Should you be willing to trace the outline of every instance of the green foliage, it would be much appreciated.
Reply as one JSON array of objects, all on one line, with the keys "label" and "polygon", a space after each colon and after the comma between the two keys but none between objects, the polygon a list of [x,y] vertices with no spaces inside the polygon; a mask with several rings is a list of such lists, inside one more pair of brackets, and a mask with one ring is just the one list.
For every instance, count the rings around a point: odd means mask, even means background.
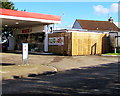
[{"label": "green foliage", "polygon": [[105,53],[107,54],[102,54],[105,55],[120,55],[120,53]]},{"label": "green foliage", "polygon": [[1,4],[0,8],[8,9],[15,10],[16,10],[13,2],[11,2],[8,0],[0,0],[0,6]]},{"label": "green foliage", "polygon": [[[9,0],[0,0],[0,8],[8,9],[15,10],[19,10],[15,8],[14,3]],[[4,27],[0,29],[1,31],[2,29],[2,40],[4,40],[11,36],[13,36],[13,31],[16,29],[14,28]],[[24,10],[20,10],[22,11],[26,11],[25,8]],[[1,35],[0,34],[0,36],[1,36]]]},{"label": "green foliage", "polygon": [[12,28],[3,28],[2,31],[2,40],[5,40],[9,37],[13,36],[13,31],[16,29]]},{"label": "green foliage", "polygon": [[[0,0],[0,8],[9,9],[14,10],[18,10],[16,9],[15,8],[14,3],[9,1],[10,0]],[[2,33],[2,40],[4,40],[8,38],[9,36],[13,36],[13,30],[15,29],[11,28],[7,28],[3,27],[2,29],[1,27]]]}]

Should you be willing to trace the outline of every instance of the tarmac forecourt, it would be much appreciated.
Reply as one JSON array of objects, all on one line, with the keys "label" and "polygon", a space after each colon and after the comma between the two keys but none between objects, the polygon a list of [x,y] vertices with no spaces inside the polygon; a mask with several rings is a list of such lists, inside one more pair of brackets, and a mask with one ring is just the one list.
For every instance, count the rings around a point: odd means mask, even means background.
[{"label": "tarmac forecourt", "polygon": [[0,64],[1,67],[0,72],[2,75],[2,80],[12,79],[17,78],[22,78],[26,77],[39,75],[44,74],[57,72],[62,71],[74,69],[80,69],[84,67],[95,66],[100,66],[102,64],[106,64],[118,62],[118,57],[113,57],[97,56],[93,55],[87,56],[68,56],[50,55],[32,55],[30,53],[29,58],[29,63],[27,64],[22,64],[22,54],[10,53],[0,53],[1,59],[2,57],[2,62]]}]

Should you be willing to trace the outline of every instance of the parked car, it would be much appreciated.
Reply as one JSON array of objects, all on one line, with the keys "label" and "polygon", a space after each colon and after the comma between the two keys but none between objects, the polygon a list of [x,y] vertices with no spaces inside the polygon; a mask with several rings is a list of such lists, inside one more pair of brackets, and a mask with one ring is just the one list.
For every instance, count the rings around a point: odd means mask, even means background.
[{"label": "parked car", "polygon": [[5,42],[0,42],[0,52],[6,52],[7,50],[8,45],[7,41],[3,41]]}]

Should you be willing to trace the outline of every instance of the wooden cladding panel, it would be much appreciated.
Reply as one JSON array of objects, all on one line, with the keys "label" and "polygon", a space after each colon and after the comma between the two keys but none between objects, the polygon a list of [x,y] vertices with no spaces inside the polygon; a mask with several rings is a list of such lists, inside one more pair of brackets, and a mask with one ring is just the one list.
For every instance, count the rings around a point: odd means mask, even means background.
[{"label": "wooden cladding panel", "polygon": [[91,55],[100,54],[104,52],[104,53],[109,51],[109,46],[108,42],[109,44],[109,40],[106,35],[107,34],[93,33],[74,33],[73,31],[72,36],[72,55]]},{"label": "wooden cladding panel", "polygon": [[105,35],[107,34],[98,33],[94,33],[90,32],[92,33],[82,32],[83,33],[79,32],[73,32],[69,33],[63,32],[61,33],[57,33],[49,34],[49,37],[64,37],[64,45],[58,46],[60,45],[49,45],[49,52],[55,53],[58,54],[62,54],[66,55],[64,54],[71,55],[92,55],[104,53],[109,51],[109,38]]},{"label": "wooden cladding panel", "polygon": [[[67,33],[63,32],[64,33],[57,33],[49,34],[49,37],[47,38],[54,37],[64,37],[64,45],[49,45],[48,47],[48,51],[52,53],[60,54],[64,54],[65,55],[66,54],[71,55],[70,51],[72,51],[68,49],[68,46],[71,50],[70,46],[71,48],[71,43],[70,36],[71,38],[71,33]],[[68,51],[69,51],[69,52],[68,53]]]}]

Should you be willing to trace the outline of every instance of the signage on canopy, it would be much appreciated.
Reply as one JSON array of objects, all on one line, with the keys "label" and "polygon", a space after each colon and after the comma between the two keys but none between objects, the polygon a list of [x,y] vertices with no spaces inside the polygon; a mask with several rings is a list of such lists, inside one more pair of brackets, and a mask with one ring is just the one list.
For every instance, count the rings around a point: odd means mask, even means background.
[{"label": "signage on canopy", "polygon": [[32,31],[31,29],[24,29],[23,28],[22,33],[28,33]]}]

